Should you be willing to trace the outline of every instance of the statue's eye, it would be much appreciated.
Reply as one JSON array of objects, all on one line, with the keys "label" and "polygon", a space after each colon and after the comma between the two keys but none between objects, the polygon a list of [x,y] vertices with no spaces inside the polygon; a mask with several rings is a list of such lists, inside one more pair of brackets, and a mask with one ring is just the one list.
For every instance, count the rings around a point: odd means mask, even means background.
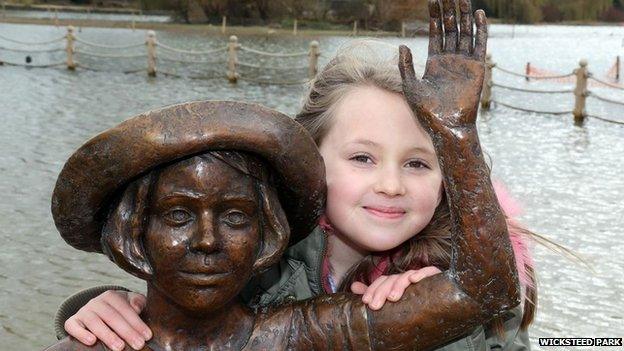
[{"label": "statue's eye", "polygon": [[223,219],[228,226],[233,227],[239,227],[247,225],[249,222],[249,216],[246,214],[240,211],[234,210],[230,210],[223,215]]},{"label": "statue's eye", "polygon": [[181,225],[186,223],[192,219],[192,215],[186,210],[178,208],[175,208],[165,213],[164,216],[167,221],[175,225]]}]

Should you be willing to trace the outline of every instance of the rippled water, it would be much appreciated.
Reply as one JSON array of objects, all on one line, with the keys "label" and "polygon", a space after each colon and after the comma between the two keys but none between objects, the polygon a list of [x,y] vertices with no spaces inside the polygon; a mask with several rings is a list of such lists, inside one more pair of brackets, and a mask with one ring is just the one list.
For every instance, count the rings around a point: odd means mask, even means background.
[{"label": "rippled water", "polygon": [[[168,104],[200,99],[227,99],[255,101],[291,114],[297,112],[303,88],[296,86],[266,86],[242,82],[232,86],[223,78],[204,80],[162,76],[152,79],[143,74],[123,74],[122,70],[145,67],[140,59],[105,63],[95,59],[89,64],[105,71],[46,69],[0,66],[0,234],[3,244],[0,248],[0,349],[38,349],[54,341],[52,322],[58,304],[71,293],[90,286],[114,283],[141,290],[143,284],[122,271],[102,256],[82,253],[67,246],[55,230],[49,210],[50,197],[56,177],[67,157],[89,137],[133,115]],[[540,308],[531,334],[535,344],[537,337],[624,337],[624,246],[622,242],[624,179],[623,175],[624,127],[590,119],[583,128],[574,126],[570,115],[552,117],[496,108],[480,117],[479,126],[482,143],[492,159],[494,175],[505,181],[513,194],[524,204],[525,213],[522,219],[531,229],[575,251],[589,264],[590,269],[539,246],[534,249],[540,287]],[[515,27],[503,26],[493,26],[490,45],[494,60],[504,67],[521,73],[527,60],[539,68],[557,72],[570,72],[581,58],[587,58],[597,77],[608,71],[617,55],[623,55],[624,27]],[[318,38],[326,61],[348,37],[301,38],[256,36],[239,38],[243,45],[271,51],[306,51],[310,40]],[[556,110],[572,110],[573,102],[571,95],[536,96],[495,90],[496,99],[520,106]],[[173,46],[196,50],[220,47],[225,44],[225,37],[157,32],[160,41]],[[78,34],[93,42],[118,45],[144,41],[145,33],[140,31],[88,28]],[[16,39],[35,41],[55,38],[64,32],[53,27],[0,24],[0,35]],[[589,112],[624,121],[624,108],[588,100]],[[427,41],[423,38],[407,39],[383,39],[390,44],[408,43],[420,62],[425,62]],[[199,74],[208,68],[222,75],[225,68],[219,64],[206,64],[203,69],[163,64],[159,68],[175,70],[183,76]],[[525,80],[495,72],[495,81],[522,86]],[[34,62],[50,62],[63,59],[62,53],[33,55]],[[0,51],[0,59],[10,62],[24,62],[23,54]],[[624,101],[624,93],[591,86],[602,95]],[[565,83],[528,83],[531,88],[564,88]],[[253,56],[241,55],[241,61],[255,62]],[[278,73],[277,78],[295,76],[294,72]],[[292,64],[305,64],[305,59]]]}]

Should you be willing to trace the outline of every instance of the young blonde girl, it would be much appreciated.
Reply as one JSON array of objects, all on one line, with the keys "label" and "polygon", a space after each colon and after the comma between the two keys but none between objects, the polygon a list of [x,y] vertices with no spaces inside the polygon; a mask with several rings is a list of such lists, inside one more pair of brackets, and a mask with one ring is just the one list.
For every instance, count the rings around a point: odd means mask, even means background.
[{"label": "young blonde girl", "polygon": [[[363,295],[362,299],[373,309],[381,308],[386,300],[397,301],[407,286],[448,267],[450,260],[451,235],[449,211],[443,192],[440,169],[431,139],[416,120],[405,100],[396,58],[389,60],[380,59],[367,44],[359,43],[337,54],[312,82],[301,111],[295,118],[312,134],[326,163],[328,190],[327,209],[316,230],[303,241],[288,249],[280,263],[252,281],[243,295],[249,306],[260,307],[340,291],[352,291]],[[144,300],[139,294],[110,291],[95,298],[64,323],[67,331],[84,343],[92,344],[97,336],[112,349],[123,349],[122,339],[138,350],[152,334],[138,316]],[[488,349],[529,349],[527,327],[532,321],[537,296],[532,267],[524,239],[530,234],[510,219],[508,223],[521,281],[525,290],[524,313],[517,309],[466,337],[446,346],[443,350]],[[68,309],[61,308],[61,315],[72,315],[85,299],[103,290],[95,288],[67,303]]]}]

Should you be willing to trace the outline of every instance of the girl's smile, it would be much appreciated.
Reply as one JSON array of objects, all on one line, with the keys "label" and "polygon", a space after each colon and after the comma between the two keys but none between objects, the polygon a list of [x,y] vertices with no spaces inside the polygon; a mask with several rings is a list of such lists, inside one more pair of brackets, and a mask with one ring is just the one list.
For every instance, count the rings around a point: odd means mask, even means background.
[{"label": "girl's smile", "polygon": [[403,218],[406,213],[404,209],[396,207],[372,206],[362,206],[366,211],[375,217],[388,220],[399,219]]}]

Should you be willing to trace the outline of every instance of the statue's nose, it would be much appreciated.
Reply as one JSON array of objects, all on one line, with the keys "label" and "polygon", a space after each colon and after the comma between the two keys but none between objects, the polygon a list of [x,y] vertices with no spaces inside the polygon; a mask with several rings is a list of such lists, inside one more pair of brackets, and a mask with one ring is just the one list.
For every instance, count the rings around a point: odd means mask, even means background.
[{"label": "statue's nose", "polygon": [[196,231],[191,239],[191,243],[190,245],[192,249],[204,252],[211,252],[215,251],[219,248],[220,244],[216,227],[212,213],[205,212],[200,216],[196,230]]}]

